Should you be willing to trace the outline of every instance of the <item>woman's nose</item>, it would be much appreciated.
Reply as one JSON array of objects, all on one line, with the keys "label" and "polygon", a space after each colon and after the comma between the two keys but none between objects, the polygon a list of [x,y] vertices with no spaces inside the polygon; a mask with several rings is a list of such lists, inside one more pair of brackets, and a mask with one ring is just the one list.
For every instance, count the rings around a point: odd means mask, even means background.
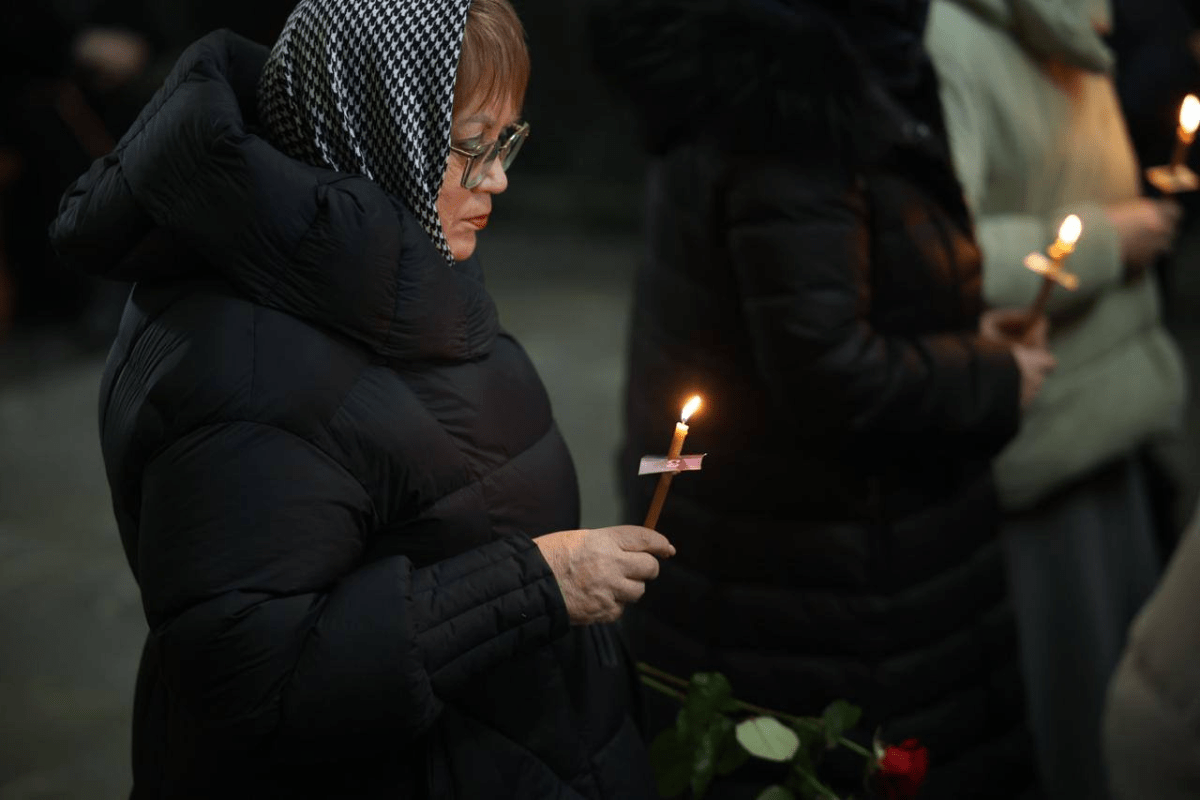
[{"label": "woman's nose", "polygon": [[507,175],[500,158],[495,158],[489,166],[483,181],[481,181],[477,188],[482,191],[484,191],[494,194],[498,194],[503,192],[507,189],[508,183]]}]

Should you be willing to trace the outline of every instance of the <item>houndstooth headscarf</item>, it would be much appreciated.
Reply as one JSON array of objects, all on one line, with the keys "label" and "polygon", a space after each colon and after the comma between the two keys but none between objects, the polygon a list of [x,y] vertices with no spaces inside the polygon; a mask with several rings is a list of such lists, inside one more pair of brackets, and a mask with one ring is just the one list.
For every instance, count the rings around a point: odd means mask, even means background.
[{"label": "houndstooth headscarf", "polygon": [[259,114],[273,144],[289,156],[313,165],[367,176],[411,209],[448,262],[453,260],[435,208],[449,153],[455,77],[461,51],[466,16],[471,0],[302,0],[295,8],[268,59],[259,84]]}]

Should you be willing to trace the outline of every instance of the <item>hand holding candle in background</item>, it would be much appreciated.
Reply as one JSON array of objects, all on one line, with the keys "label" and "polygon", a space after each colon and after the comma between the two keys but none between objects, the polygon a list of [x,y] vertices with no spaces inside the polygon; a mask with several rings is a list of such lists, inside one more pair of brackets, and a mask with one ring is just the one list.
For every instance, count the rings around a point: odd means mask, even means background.
[{"label": "hand holding candle in background", "polygon": [[1105,213],[1117,232],[1120,248],[1120,258],[1125,267],[1126,280],[1135,280],[1173,247],[1182,215],[1182,208],[1175,200],[1140,197],[1106,207]]},{"label": "hand holding candle in background", "polygon": [[1029,311],[1024,308],[1004,308],[985,311],[980,318],[979,332],[982,337],[1010,347],[1020,374],[1020,404],[1022,409],[1028,408],[1040,391],[1046,378],[1057,367],[1057,359],[1047,350],[1049,322],[1044,315],[1036,317],[1030,326]]},{"label": "hand holding candle in background", "polygon": [[1031,328],[1045,312],[1050,293],[1056,283],[1070,290],[1078,289],[1078,277],[1066,271],[1064,265],[1067,258],[1074,249],[1082,233],[1082,223],[1079,217],[1073,214],[1066,217],[1060,226],[1056,240],[1047,250],[1047,256],[1037,253],[1030,253],[1025,259],[1024,263],[1027,268],[1043,276],[1043,282],[1038,294],[1027,314],[1026,329]]},{"label": "hand holding candle in background", "polygon": [[1200,123],[1200,98],[1190,93],[1182,102],[1176,134],[1176,143],[1171,162],[1167,165],[1151,167],[1145,171],[1147,180],[1165,194],[1172,194],[1200,189],[1200,179],[1186,164],[1186,157]]},{"label": "hand holding candle in background", "polygon": [[1056,367],[1057,361],[1045,347],[1048,330],[1045,313],[1050,294],[1056,283],[1070,290],[1077,290],[1079,282],[1077,277],[1066,270],[1064,265],[1082,235],[1082,220],[1073,214],[1066,217],[1060,226],[1056,239],[1047,250],[1047,254],[1031,253],[1023,260],[1026,267],[1044,278],[1037,297],[1026,312],[1012,343],[1012,352],[1021,374],[1020,394],[1021,408],[1028,408],[1040,391],[1047,375]]}]

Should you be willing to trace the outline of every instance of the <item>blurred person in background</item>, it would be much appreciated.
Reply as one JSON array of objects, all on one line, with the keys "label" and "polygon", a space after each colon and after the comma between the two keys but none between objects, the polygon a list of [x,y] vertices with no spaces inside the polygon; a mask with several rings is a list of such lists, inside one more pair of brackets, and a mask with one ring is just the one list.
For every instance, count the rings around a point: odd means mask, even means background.
[{"label": "blurred person in background", "polygon": [[[1113,11],[1114,24],[1108,40],[1118,64],[1114,79],[1135,152],[1143,167],[1169,163],[1177,139],[1176,134],[1182,102],[1188,93],[1200,93],[1200,33],[1196,25],[1197,3],[1180,0],[1114,0]],[[1163,321],[1181,348],[1190,379],[1190,395],[1184,419],[1184,436],[1158,447],[1158,458],[1148,463],[1156,503],[1173,510],[1173,525],[1159,527],[1159,544],[1164,558],[1170,555],[1182,530],[1189,523],[1200,494],[1200,409],[1196,394],[1200,372],[1200,320],[1194,312],[1200,301],[1200,278],[1194,267],[1200,259],[1200,240],[1196,226],[1198,192],[1185,192],[1173,196],[1184,212],[1175,246],[1155,263],[1155,272],[1161,289]],[[1192,147],[1186,160],[1194,170],[1200,171],[1200,149]],[[1143,190],[1150,196],[1159,196],[1161,191],[1144,181]]]},{"label": "blurred person in background", "polygon": [[674,551],[662,534],[632,525],[580,531],[576,475],[539,378],[521,347],[502,330],[473,252],[529,128],[519,117],[530,65],[521,26],[507,0],[303,0],[271,51],[228,32],[212,33],[190,48],[126,136],[67,192],[52,232],[65,261],[92,274],[135,282],[101,390],[101,438],[115,514],[149,624],[135,695],[134,798],[566,798],[649,800],[654,785],[636,720],[636,679],[615,621]]},{"label": "blurred person in background", "polygon": [[119,290],[99,290],[95,281],[62,265],[49,246],[46,231],[63,190],[90,160],[111,149],[114,139],[101,114],[103,97],[126,86],[145,66],[149,55],[145,40],[127,29],[92,26],[88,21],[90,7],[73,8],[50,3],[10,2],[0,33],[0,142],[8,167],[0,178],[0,227],[5,231],[1,240],[11,316],[16,324],[37,327],[78,324],[78,341],[107,347],[115,322],[114,308],[120,305]]},{"label": "blurred person in background", "polygon": [[[0,225],[8,234],[1,237],[0,293],[16,323],[42,330],[66,325],[73,332],[75,341],[89,348],[106,348],[111,342],[129,286],[97,281],[61,265],[45,236],[64,188],[95,158],[108,152],[159,86],[185,46],[212,29],[227,27],[259,42],[273,42],[294,2],[284,1],[249,3],[158,0],[82,0],[70,3],[30,2],[9,2],[0,34],[0,156],[11,168],[0,171]],[[5,318],[5,303],[0,299],[0,319]]]},{"label": "blurred person in background", "polygon": [[1045,785],[1051,798],[1098,800],[1106,795],[1100,748],[1100,719],[1105,689],[1120,654],[1128,624],[1155,585],[1161,566],[1156,527],[1171,521],[1152,501],[1146,464],[1154,440],[1177,432],[1187,386],[1180,353],[1161,323],[1153,263],[1173,246],[1181,209],[1172,201],[1142,197],[1139,166],[1126,131],[1111,76],[1113,57],[1102,38],[1109,21],[1107,5],[1101,0],[934,0],[926,41],[940,77],[954,159],[972,211],[983,256],[983,295],[989,304],[1030,305],[1044,280],[1022,264],[1026,254],[1047,249],[1066,214],[1082,219],[1082,237],[1064,267],[1079,277],[1078,291],[1056,290],[1049,299],[1050,343],[1059,365],[1023,418],[1019,435],[995,461],[995,476],[1006,515],[1003,530],[1017,612],[1031,716]]},{"label": "blurred person in background", "polygon": [[[879,725],[884,739],[920,738],[932,760],[921,798],[1009,798],[1026,796],[1036,783],[988,463],[1016,432],[1022,408],[1032,402],[1054,361],[1041,342],[1012,342],[1002,331],[1024,311],[986,310],[980,296],[979,254],[946,146],[936,84],[920,40],[927,6],[905,0],[608,1],[597,3],[592,36],[600,69],[638,106],[653,159],[646,183],[646,258],[638,273],[629,353],[624,452],[626,519],[643,519],[654,483],[634,477],[639,456],[662,451],[674,415],[692,391],[705,396],[705,418],[689,435],[689,449],[709,454],[703,470],[674,483],[660,529],[687,542],[625,622],[636,656],[680,675],[719,669],[745,701],[798,714],[813,714],[838,697],[865,707],[858,734],[868,741]],[[775,774],[750,770],[715,784],[715,797],[753,797]],[[842,789],[861,790],[861,774],[843,778]],[[669,708],[655,717],[656,730],[673,724]]]},{"label": "blurred person in background", "polygon": [[1200,605],[1200,508],[1197,508],[1159,585],[1135,618],[1121,659],[1108,688],[1103,726],[1105,763],[1109,775],[1111,796],[1117,800],[1192,800],[1200,795],[1200,672],[1196,667],[1200,644],[1200,628],[1194,619]]}]

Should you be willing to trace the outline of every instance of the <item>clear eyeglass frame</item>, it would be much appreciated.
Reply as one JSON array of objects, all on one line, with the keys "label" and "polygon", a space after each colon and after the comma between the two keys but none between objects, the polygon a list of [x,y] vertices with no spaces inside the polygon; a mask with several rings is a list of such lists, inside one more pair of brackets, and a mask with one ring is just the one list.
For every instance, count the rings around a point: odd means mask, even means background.
[{"label": "clear eyeglass frame", "polygon": [[467,160],[462,172],[461,187],[472,190],[483,181],[495,160],[499,158],[503,167],[506,171],[515,159],[529,134],[530,126],[528,122],[520,122],[502,131],[497,140],[480,144],[474,148],[465,148],[451,143],[450,150],[464,156]]}]

